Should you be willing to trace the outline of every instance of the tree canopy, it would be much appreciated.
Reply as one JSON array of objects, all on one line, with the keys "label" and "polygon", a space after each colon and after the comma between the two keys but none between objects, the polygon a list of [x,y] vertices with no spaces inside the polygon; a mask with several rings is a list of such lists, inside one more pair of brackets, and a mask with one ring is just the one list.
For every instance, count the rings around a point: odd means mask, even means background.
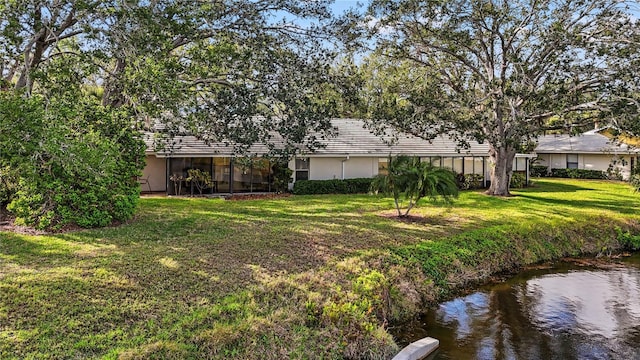
[{"label": "tree canopy", "polygon": [[492,166],[489,194],[507,196],[514,156],[521,146],[534,139],[549,127],[549,120],[555,119],[555,126],[566,128],[598,120],[602,123],[619,121],[631,129],[638,121],[638,22],[631,16],[625,3],[617,0],[541,0],[492,1],[373,0],[368,9],[368,14],[355,25],[364,46],[374,44],[376,54],[365,62],[364,82],[373,81],[373,86],[365,86],[360,100],[365,106],[365,116],[375,126],[392,126],[428,139],[445,133],[460,141],[461,145],[470,140],[489,143]]},{"label": "tree canopy", "polygon": [[332,84],[329,66],[332,56],[323,46],[332,17],[326,1],[302,2],[290,0],[274,1],[227,0],[212,2],[195,2],[168,0],[150,1],[98,1],[92,0],[28,1],[6,1],[0,4],[0,68],[3,89],[23,89],[27,94],[43,92],[53,59],[61,57],[77,64],[85,64],[83,72],[76,80],[94,88],[105,106],[130,106],[140,118],[162,120],[168,133],[190,131],[207,140],[235,143],[240,153],[256,142],[271,144],[274,136],[284,139],[286,146],[281,152],[292,153],[300,146],[318,147],[318,138],[331,133],[329,118],[335,115],[335,105],[318,96]]},{"label": "tree canopy", "polygon": [[329,119],[335,115],[336,101],[322,97],[323,93],[337,91],[333,80],[338,75],[329,71],[333,55],[324,45],[329,36],[327,30],[333,19],[325,1],[303,2],[291,0],[224,0],[209,2],[170,0],[139,1],[97,0],[0,1],[0,110],[0,144],[8,146],[0,154],[0,203],[5,204],[24,222],[43,228],[60,227],[71,223],[83,226],[101,226],[130,218],[133,213],[139,189],[135,180],[144,164],[144,145],[141,141],[140,129],[161,130],[168,138],[178,133],[191,133],[205,140],[234,144],[236,153],[243,154],[255,143],[267,144],[275,155],[289,155],[319,146],[319,140],[333,132]]}]

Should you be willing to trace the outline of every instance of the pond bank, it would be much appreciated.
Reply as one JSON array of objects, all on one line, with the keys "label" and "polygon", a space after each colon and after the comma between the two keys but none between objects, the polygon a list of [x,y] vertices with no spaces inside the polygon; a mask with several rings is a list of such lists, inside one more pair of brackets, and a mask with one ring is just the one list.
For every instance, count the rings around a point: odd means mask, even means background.
[{"label": "pond bank", "polygon": [[480,285],[498,280],[505,274],[511,274],[532,265],[559,260],[566,257],[588,257],[580,261],[585,263],[602,262],[595,257],[616,255],[629,249],[628,237],[640,233],[640,227],[636,221],[625,221],[603,217],[586,218],[553,227],[544,224],[529,224],[525,227],[514,226],[510,228],[486,228],[474,230],[460,234],[439,242],[428,242],[392,249],[389,261],[402,264],[407,275],[412,267],[420,269],[421,276],[416,276],[412,279],[399,279],[384,292],[391,294],[388,301],[382,302],[386,308],[378,310],[378,314],[396,314],[394,319],[382,319],[393,324],[398,324],[422,313],[425,309],[460,294],[468,293]]}]

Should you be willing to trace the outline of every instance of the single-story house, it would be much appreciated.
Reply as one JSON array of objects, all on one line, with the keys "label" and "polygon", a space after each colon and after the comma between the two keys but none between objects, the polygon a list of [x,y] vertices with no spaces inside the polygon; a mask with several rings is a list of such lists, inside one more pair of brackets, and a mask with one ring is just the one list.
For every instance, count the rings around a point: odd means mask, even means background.
[{"label": "single-story house", "polygon": [[638,164],[638,157],[640,153],[640,149],[631,147],[626,144],[613,141],[606,133],[606,129],[598,129],[572,136],[566,134],[546,135],[539,138],[535,151],[537,155],[536,165],[547,166],[549,170],[554,169],[575,169],[598,170],[620,175],[624,179],[629,179],[633,168]]},{"label": "single-story house", "polygon": [[[354,119],[335,119],[331,122],[337,130],[337,135],[324,142],[325,146],[312,152],[296,156],[288,163],[293,172],[293,182],[300,180],[315,180],[361,178],[375,177],[387,166],[388,156],[401,154],[421,157],[422,161],[429,161],[434,165],[450,168],[460,174],[477,174],[482,176],[485,186],[489,180],[488,145],[471,142],[469,149],[458,149],[456,142],[442,136],[430,141],[406,134],[396,134],[395,141],[390,143],[391,135],[385,140],[365,128],[363,121]],[[183,135],[173,139],[174,146],[158,150],[154,148],[153,133],[147,133],[146,165],[142,177],[148,184],[144,185],[143,191],[164,192],[171,194],[178,192],[185,194],[195,191],[184,180],[187,176],[187,169],[199,169],[211,174],[214,184],[205,193],[262,192],[273,191],[272,167],[267,159],[257,158],[250,161],[246,158],[235,156],[232,146],[219,143],[207,143],[193,136]],[[529,162],[534,155],[530,154],[518,154],[514,163],[514,170],[528,174]],[[268,150],[266,146],[255,145],[250,150],[251,154],[265,154]],[[183,182],[178,187],[177,181]]]}]

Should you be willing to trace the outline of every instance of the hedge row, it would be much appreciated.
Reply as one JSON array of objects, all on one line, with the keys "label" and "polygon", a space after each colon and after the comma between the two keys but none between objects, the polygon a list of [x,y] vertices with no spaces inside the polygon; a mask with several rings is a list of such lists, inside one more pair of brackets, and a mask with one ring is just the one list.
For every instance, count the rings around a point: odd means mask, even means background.
[{"label": "hedge row", "polygon": [[598,170],[576,169],[551,169],[551,171],[545,166],[539,165],[535,165],[530,168],[530,172],[531,176],[536,177],[553,177],[562,178],[585,179],[607,179],[607,172]]},{"label": "hedge row", "polygon": [[293,193],[297,195],[328,194],[347,194],[368,193],[371,186],[372,178],[357,178],[353,179],[314,180],[299,180],[295,182],[293,189]]},{"label": "hedge row", "polygon": [[544,177],[549,176],[549,170],[547,166],[541,165],[532,165],[530,168],[530,175],[533,177]]},{"label": "hedge row", "polygon": [[551,169],[551,177],[565,178],[582,179],[607,179],[607,174],[603,171],[597,170],[575,169]]}]

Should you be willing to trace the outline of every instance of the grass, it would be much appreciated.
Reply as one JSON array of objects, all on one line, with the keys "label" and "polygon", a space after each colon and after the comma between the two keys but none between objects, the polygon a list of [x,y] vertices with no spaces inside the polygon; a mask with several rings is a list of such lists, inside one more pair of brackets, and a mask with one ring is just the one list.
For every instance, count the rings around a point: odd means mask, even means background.
[{"label": "grass", "polygon": [[640,195],[623,183],[577,180],[540,179],[532,188],[515,191],[512,198],[493,198],[477,192],[464,192],[453,205],[437,206],[425,203],[413,212],[422,220],[406,223],[383,215],[394,214],[392,199],[363,195],[301,196],[267,200],[229,201],[205,199],[143,198],[136,220],[120,227],[38,236],[0,232],[0,359],[53,358],[157,359],[244,358],[388,358],[398,349],[384,326],[409,318],[425,307],[497,272],[568,255],[592,254],[620,250],[620,234],[637,241]]}]

